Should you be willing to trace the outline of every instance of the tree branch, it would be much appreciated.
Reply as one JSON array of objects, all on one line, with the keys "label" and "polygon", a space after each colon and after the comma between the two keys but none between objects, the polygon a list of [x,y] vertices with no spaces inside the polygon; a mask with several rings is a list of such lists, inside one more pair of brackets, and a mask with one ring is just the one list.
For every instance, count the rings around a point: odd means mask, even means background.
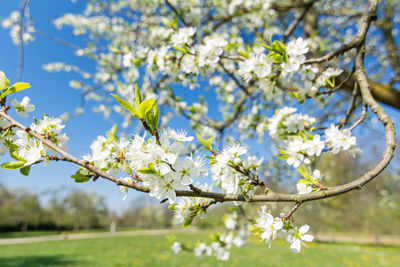
[{"label": "tree branch", "polygon": [[344,44],[338,49],[318,58],[307,59],[305,64],[308,64],[326,62],[335,57],[346,52],[351,49],[359,47],[364,41],[371,22],[376,19],[377,0],[370,0],[368,4],[369,8],[367,13],[362,17],[360,26],[356,35],[350,42]]}]

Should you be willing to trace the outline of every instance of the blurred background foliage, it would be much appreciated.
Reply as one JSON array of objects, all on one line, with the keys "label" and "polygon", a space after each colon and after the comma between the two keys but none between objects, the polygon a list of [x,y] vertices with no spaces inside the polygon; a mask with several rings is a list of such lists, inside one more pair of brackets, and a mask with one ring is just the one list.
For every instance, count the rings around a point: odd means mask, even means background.
[{"label": "blurred background foliage", "polygon": [[[70,190],[65,194],[65,189],[61,188],[57,190],[46,192],[47,200],[41,202],[38,195],[25,188],[17,189],[9,189],[0,185],[0,232],[38,230],[50,230],[59,232],[69,230],[77,231],[99,229],[108,230],[112,223],[116,223],[117,230],[133,229],[178,228],[182,226],[174,224],[173,212],[169,210],[167,204],[159,204],[146,195],[126,199],[129,203],[129,208],[119,212],[111,212],[108,208],[101,193],[87,192],[78,189]],[[400,236],[400,172],[395,167],[384,171],[373,181],[365,186],[362,190],[348,193],[341,196],[303,204],[302,208],[295,214],[294,218],[297,224],[309,223],[314,235],[322,234],[349,233],[375,237],[377,242],[382,235]],[[317,162],[315,167],[323,171],[324,175],[323,180],[326,186],[345,183],[353,179],[371,167],[371,163],[363,162],[347,154],[333,155],[328,153]],[[204,218],[196,218],[192,227],[203,229],[224,229],[223,217],[234,205],[226,203],[208,211]],[[287,179],[279,180],[271,176],[267,178],[273,190],[291,193],[294,189],[287,186]],[[287,203],[267,203],[273,214],[290,211],[291,205]],[[254,217],[260,204],[245,205],[244,211],[247,218]],[[368,153],[374,153],[373,147]]]}]

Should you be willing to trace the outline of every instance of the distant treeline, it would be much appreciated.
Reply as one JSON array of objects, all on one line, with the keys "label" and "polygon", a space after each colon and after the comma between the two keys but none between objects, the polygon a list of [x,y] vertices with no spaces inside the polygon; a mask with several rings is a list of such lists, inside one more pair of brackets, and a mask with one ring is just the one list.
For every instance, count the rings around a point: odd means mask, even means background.
[{"label": "distant treeline", "polygon": [[109,211],[103,197],[94,193],[90,193],[80,190],[67,190],[67,193],[61,189],[47,192],[49,199],[45,205],[41,204],[38,195],[26,189],[8,189],[0,184],[0,232],[39,230],[51,230],[60,231],[71,230],[78,231],[83,229],[88,230],[102,228],[109,228],[111,223],[115,222],[118,228],[163,228],[171,226],[172,212],[168,210],[167,206],[153,205],[149,203],[145,199],[133,202],[132,207],[119,216]]},{"label": "distant treeline", "polygon": [[[80,190],[69,190],[61,189],[46,193],[47,197],[46,205],[41,204],[37,195],[25,189],[16,189],[12,190],[0,185],[0,232],[13,231],[42,230],[54,230],[59,231],[104,228],[109,228],[112,222],[116,223],[117,229],[138,228],[159,228],[180,227],[174,225],[173,214],[166,203],[161,204],[144,194],[130,200],[129,208],[121,214],[117,215],[109,210],[102,196]],[[309,223],[315,234],[322,233],[348,232],[369,235],[400,235],[400,176],[398,170],[387,170],[360,191],[350,193],[336,198],[327,199],[311,203],[304,203],[294,217],[296,224]],[[360,162],[349,155],[341,155],[337,157],[327,155],[317,162],[315,167],[323,171],[322,183],[326,186],[333,184],[343,184],[357,177],[364,169],[368,168],[368,164]],[[201,228],[224,228],[223,218],[226,212],[235,206],[231,203],[225,203],[217,208],[210,209],[204,219],[196,218],[192,225]],[[282,176],[276,173],[269,173],[265,180],[266,184],[274,191],[283,192],[292,192],[296,189],[286,187],[287,181],[274,179]],[[258,205],[267,205],[276,216],[279,211],[290,210],[293,204],[283,203],[261,203]],[[255,216],[258,208],[257,204],[242,204],[248,219]]]}]

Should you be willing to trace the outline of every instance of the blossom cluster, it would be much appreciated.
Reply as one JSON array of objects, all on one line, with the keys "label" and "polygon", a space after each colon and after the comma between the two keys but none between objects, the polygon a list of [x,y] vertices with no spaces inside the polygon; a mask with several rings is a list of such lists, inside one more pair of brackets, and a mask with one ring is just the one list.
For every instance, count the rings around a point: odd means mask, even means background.
[{"label": "blossom cluster", "polygon": [[[185,197],[178,200],[176,204],[170,205],[170,209],[174,211],[174,219],[177,224],[183,223],[184,228],[188,226],[192,223],[192,221],[196,216],[204,214],[203,212],[207,209],[210,203],[210,200],[206,198],[196,197]],[[197,183],[193,185],[198,189],[204,192],[212,192],[212,185]]]},{"label": "blossom cluster", "polygon": [[250,226],[251,227],[250,231],[259,234],[261,238],[261,240],[265,242],[271,247],[271,241],[275,239],[279,232],[282,236],[286,236],[286,240],[290,243],[290,248],[292,251],[297,253],[300,252],[302,244],[304,247],[306,242],[312,242],[314,236],[306,234],[309,229],[309,225],[303,225],[302,227],[298,228],[294,225],[292,221],[285,217],[284,213],[279,217],[273,217],[268,211],[267,207],[264,205],[258,213],[259,216],[255,219],[255,223]]},{"label": "blossom cluster", "polygon": [[[17,161],[2,164],[2,168],[17,169],[30,166],[43,160],[48,160],[49,156],[48,152],[56,153],[22,129],[17,129],[9,128],[5,130],[10,124],[2,119],[0,121],[0,127],[2,134],[0,141],[0,154],[3,155],[9,150],[11,156]],[[29,128],[55,144],[62,149],[66,149],[66,143],[69,139],[65,133],[60,133],[65,126],[62,123],[61,119],[57,118],[52,118],[45,115],[41,120],[31,124]],[[33,105],[29,104],[29,98],[25,97],[21,103],[18,103],[16,110],[18,114],[25,116],[28,111],[33,110]]]},{"label": "blossom cluster", "polygon": [[100,136],[91,146],[92,153],[83,157],[97,167],[104,170],[113,172],[124,171],[130,174],[136,173],[143,180],[143,184],[150,188],[150,195],[159,199],[168,198],[170,204],[174,204],[176,197],[175,190],[183,190],[193,183],[193,178],[202,176],[208,173],[203,167],[204,163],[201,157],[186,156],[187,150],[184,145],[185,142],[192,141],[193,137],[187,136],[186,131],[176,131],[169,128],[160,135],[159,140],[154,136],[146,139],[146,133],[142,136],[136,135],[130,140],[122,137],[119,141],[115,136],[115,132],[107,138]]},{"label": "blossom cluster", "polygon": [[295,114],[297,108],[285,107],[276,111],[274,115],[269,119],[267,128],[268,128],[270,136],[282,144],[280,150],[281,158],[285,159],[288,165],[298,169],[304,179],[300,180],[297,186],[299,193],[303,194],[312,192],[312,186],[319,186],[319,181],[322,176],[319,170],[314,170],[312,175],[310,175],[311,171],[305,171],[304,166],[310,165],[311,162],[321,155],[322,152],[326,147],[335,154],[341,151],[349,150],[354,152],[356,143],[356,137],[352,136],[350,129],[341,129],[332,123],[324,132],[325,140],[322,140],[320,134],[312,134],[313,130],[312,125],[315,123],[316,119],[307,115],[299,114]]},{"label": "blossom cluster", "polygon": [[25,23],[22,23],[23,19],[20,17],[23,16],[20,11],[13,11],[8,18],[1,20],[1,26],[6,29],[10,29],[10,36],[14,44],[19,45],[20,45],[21,41],[21,38],[24,43],[28,43],[34,41],[34,37],[33,35],[35,32],[35,28],[33,27],[32,20],[30,19],[26,20],[29,22]]},{"label": "blossom cluster", "polygon": [[[202,258],[205,256],[215,256],[218,260],[225,261],[229,259],[230,255],[229,249],[235,246],[240,247],[247,244],[248,231],[242,229],[237,232],[233,231],[236,229],[238,216],[236,212],[228,214],[230,222],[225,225],[228,230],[228,232],[221,234],[214,235],[212,238],[213,242],[208,245],[204,242],[198,242],[194,248],[190,250],[194,252],[195,256]],[[183,250],[189,250],[185,245],[175,241],[172,245],[172,249],[176,254]],[[232,228],[233,224],[236,226]]]},{"label": "blossom cluster", "polygon": [[253,192],[254,188],[249,178],[249,174],[260,166],[262,159],[257,159],[257,157],[249,155],[244,159],[241,157],[247,154],[247,148],[237,144],[230,146],[228,146],[216,156],[214,161],[210,168],[213,180],[228,194],[249,194]]}]

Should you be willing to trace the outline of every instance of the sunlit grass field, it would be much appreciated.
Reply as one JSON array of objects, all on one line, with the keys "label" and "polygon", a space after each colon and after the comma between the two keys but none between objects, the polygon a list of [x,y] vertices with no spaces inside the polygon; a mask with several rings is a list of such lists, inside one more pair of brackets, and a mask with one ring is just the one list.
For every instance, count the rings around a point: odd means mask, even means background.
[{"label": "sunlit grass field", "polygon": [[[165,235],[153,236],[116,237],[79,240],[52,241],[46,242],[4,246],[0,246],[0,266],[102,266],[231,266],[369,266],[400,266],[400,246],[381,246],[333,243],[312,243],[298,255],[291,252],[287,243],[283,240],[274,241],[270,250],[265,244],[259,244],[257,240],[252,238],[249,246],[241,248],[235,248],[231,250],[231,258],[226,262],[219,262],[213,257],[206,257],[202,260],[196,257],[191,253],[185,252],[175,255],[170,249]],[[207,235],[201,234],[177,235],[177,241],[192,242],[207,240]]]}]

